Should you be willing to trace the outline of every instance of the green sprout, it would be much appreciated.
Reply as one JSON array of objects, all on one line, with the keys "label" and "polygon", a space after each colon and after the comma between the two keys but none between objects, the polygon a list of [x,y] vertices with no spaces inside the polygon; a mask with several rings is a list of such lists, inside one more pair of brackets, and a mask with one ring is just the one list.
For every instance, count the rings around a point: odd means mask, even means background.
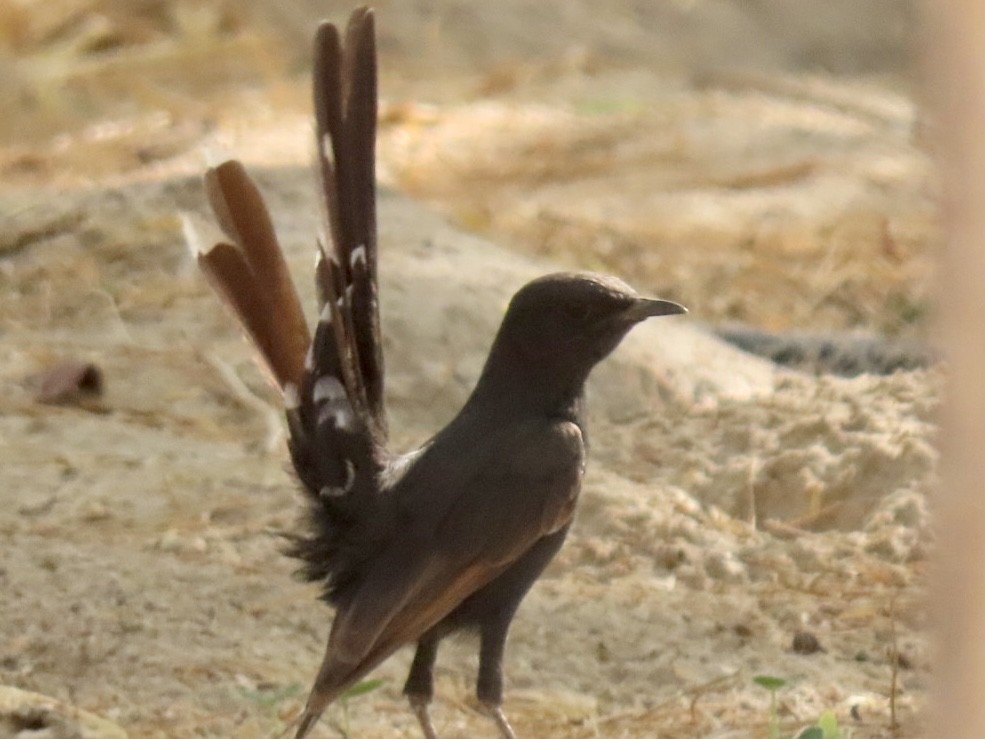
[{"label": "green sprout", "polygon": [[770,739],[780,739],[779,720],[777,708],[777,702],[776,691],[786,685],[786,680],[781,678],[772,676],[760,675],[753,678],[753,682],[770,691],[770,712],[768,730]]},{"label": "green sprout", "polygon": [[[794,736],[794,739],[841,739],[842,736],[835,712],[826,709],[819,717],[816,724],[804,728]],[[777,691],[788,684],[784,678],[764,675],[753,677],[753,682],[770,691],[771,695],[768,734],[770,739],[780,739],[780,731],[777,701]]]},{"label": "green sprout", "polygon": [[830,710],[825,710],[819,717],[815,725],[805,728],[796,735],[795,739],[840,739],[842,735],[838,723],[836,715]]},{"label": "green sprout", "polygon": [[263,711],[269,714],[281,701],[295,696],[303,689],[299,683],[292,683],[282,687],[276,687],[252,689],[238,686],[237,691],[242,697],[257,705]]}]

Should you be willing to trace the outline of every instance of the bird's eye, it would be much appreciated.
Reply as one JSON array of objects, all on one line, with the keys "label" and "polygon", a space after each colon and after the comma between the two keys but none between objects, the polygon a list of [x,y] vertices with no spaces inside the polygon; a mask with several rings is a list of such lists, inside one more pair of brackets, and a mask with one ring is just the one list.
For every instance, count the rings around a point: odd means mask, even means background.
[{"label": "bird's eye", "polygon": [[595,306],[589,303],[584,303],[580,304],[575,304],[568,307],[567,312],[569,319],[574,323],[578,325],[589,325],[595,322],[598,312]]}]

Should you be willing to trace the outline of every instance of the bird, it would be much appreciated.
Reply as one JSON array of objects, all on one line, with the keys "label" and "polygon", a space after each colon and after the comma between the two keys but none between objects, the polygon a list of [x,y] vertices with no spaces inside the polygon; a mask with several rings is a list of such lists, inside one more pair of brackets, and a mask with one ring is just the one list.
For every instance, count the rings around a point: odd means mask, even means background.
[{"label": "bird", "polygon": [[503,662],[508,630],[522,599],[561,547],[571,526],[585,470],[588,446],[584,387],[593,367],[611,353],[633,326],[652,317],[687,313],[683,306],[668,300],[642,297],[617,277],[585,272],[550,273],[521,287],[511,299],[474,389],[454,419],[417,449],[400,455],[389,448],[379,303],[375,165],[377,74],[374,10],[362,6],[351,13],[344,35],[333,23],[321,22],[315,35],[313,90],[317,166],[324,233],[317,238],[315,272],[319,313],[314,332],[310,330],[260,190],[239,161],[229,159],[205,172],[205,192],[226,239],[194,252],[202,272],[252,341],[261,366],[283,397],[290,458],[306,503],[301,533],[291,534],[286,553],[300,561],[300,577],[321,585],[321,598],[335,609],[322,662],[296,726],[296,739],[307,736],[328,705],[403,646],[416,645],[404,692],[426,739],[437,739],[429,709],[434,693],[433,669],[441,639],[457,631],[479,632],[479,661],[475,694],[504,739],[516,738],[503,709]]}]

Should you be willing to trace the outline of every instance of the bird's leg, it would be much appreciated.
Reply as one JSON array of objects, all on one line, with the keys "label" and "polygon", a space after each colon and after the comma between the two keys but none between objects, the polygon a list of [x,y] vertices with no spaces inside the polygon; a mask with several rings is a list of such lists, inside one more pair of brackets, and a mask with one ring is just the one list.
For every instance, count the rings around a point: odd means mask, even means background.
[{"label": "bird's leg", "polygon": [[428,708],[433,696],[433,668],[436,659],[439,637],[433,633],[426,634],[419,640],[409,674],[403,690],[420,724],[425,739],[438,739],[429,714]]},{"label": "bird's leg", "polygon": [[511,611],[503,616],[488,620],[481,626],[479,670],[477,685],[477,697],[496,724],[503,739],[517,739],[502,709],[503,683],[503,675],[502,664],[507,632],[512,615]]}]

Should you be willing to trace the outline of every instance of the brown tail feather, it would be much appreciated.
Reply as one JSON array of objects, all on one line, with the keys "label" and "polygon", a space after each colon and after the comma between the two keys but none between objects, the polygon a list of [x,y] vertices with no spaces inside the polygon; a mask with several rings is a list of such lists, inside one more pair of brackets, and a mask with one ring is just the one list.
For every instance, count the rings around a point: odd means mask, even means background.
[{"label": "brown tail feather", "polygon": [[[375,144],[377,121],[377,76],[374,17],[370,9],[362,8],[355,11],[350,18],[346,32],[343,75],[345,102],[345,122],[344,141],[347,151],[353,153],[348,165],[346,188],[352,194],[348,257],[352,260],[352,249],[362,245],[367,251],[368,262],[374,265],[373,277],[375,277],[376,253],[375,202]],[[346,270],[351,277],[351,263],[347,259]]]},{"label": "brown tail feather", "polygon": [[[352,230],[344,268],[355,288],[352,303],[354,338],[359,349],[361,373],[364,379],[371,412],[385,436],[385,417],[383,403],[383,363],[377,301],[377,262],[375,148],[378,108],[377,72],[374,17],[371,10],[363,7],[354,12],[347,27],[343,79],[347,81],[345,111],[347,149],[354,153],[349,169],[347,188],[353,207]],[[364,250],[360,259],[359,247]]]},{"label": "brown tail feather", "polygon": [[258,286],[253,273],[241,252],[230,244],[222,242],[216,244],[207,252],[197,253],[198,264],[215,291],[231,309],[259,353],[262,367],[274,384],[281,385],[280,379],[285,371],[278,359],[280,355],[275,345],[270,345],[271,330],[269,324],[270,306],[267,297]]},{"label": "brown tail feather", "polygon": [[304,373],[304,357],[310,342],[310,335],[293,282],[274,232],[270,217],[259,190],[238,161],[228,161],[206,172],[206,190],[214,212],[223,230],[237,246],[221,243],[198,255],[199,264],[213,286],[229,305],[253,342],[277,385],[282,389],[289,383],[299,386]]},{"label": "brown tail feather", "polygon": [[[323,23],[318,28],[315,40],[315,58],[313,88],[316,125],[316,151],[323,198],[323,215],[328,224],[332,244],[339,244],[343,242],[342,219],[338,202],[338,190],[336,183],[335,161],[336,157],[334,141],[342,129],[342,109],[341,92],[342,86],[341,43],[337,29],[333,24]],[[324,283],[320,282],[321,294],[327,294]]]}]

